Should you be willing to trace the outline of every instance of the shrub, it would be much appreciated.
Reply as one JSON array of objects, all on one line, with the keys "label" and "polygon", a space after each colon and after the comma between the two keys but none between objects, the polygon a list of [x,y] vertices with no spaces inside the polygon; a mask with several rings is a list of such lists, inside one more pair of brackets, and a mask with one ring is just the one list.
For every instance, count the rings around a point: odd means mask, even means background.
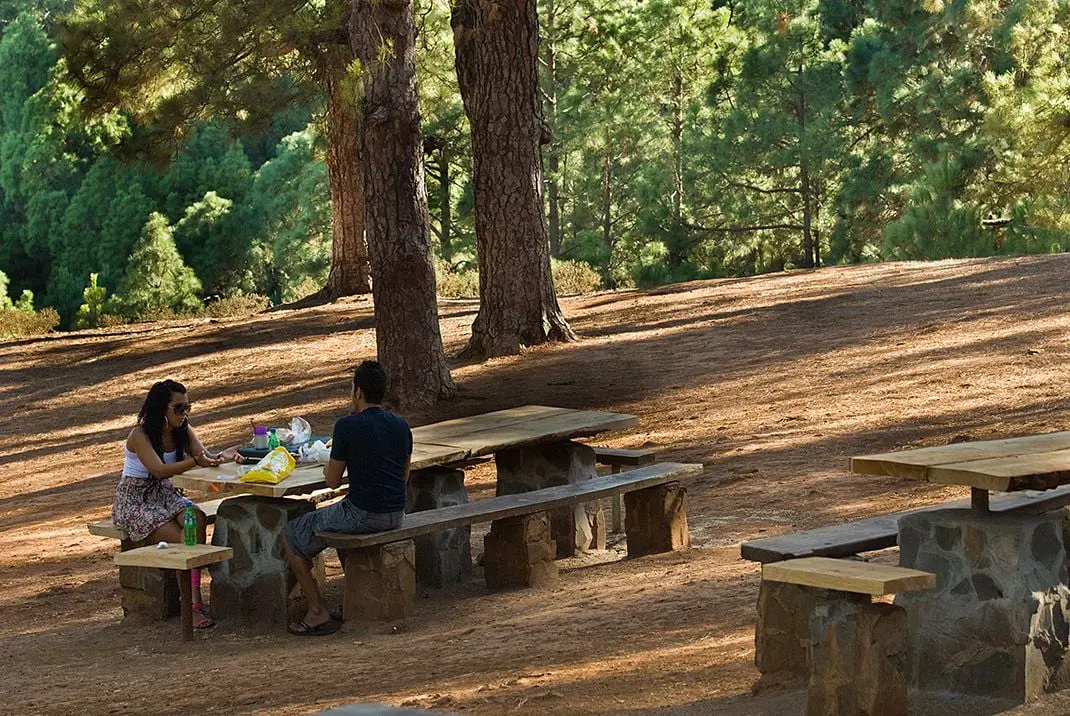
[{"label": "shrub", "polygon": [[435,265],[437,290],[438,296],[445,298],[469,298],[478,297],[479,291],[479,282],[478,273],[474,270],[454,272],[446,261],[438,260]]},{"label": "shrub", "polygon": [[47,334],[60,324],[60,316],[53,308],[48,307],[36,312],[6,308],[0,309],[0,339],[15,338]]},{"label": "shrub", "polygon": [[551,259],[551,265],[554,285],[559,295],[572,295],[592,293],[602,288],[602,280],[599,274],[587,263],[583,261]]},{"label": "shrub", "polygon": [[256,294],[248,295],[236,295],[223,298],[206,305],[205,312],[209,317],[217,318],[246,317],[260,312],[271,306],[268,297]]}]

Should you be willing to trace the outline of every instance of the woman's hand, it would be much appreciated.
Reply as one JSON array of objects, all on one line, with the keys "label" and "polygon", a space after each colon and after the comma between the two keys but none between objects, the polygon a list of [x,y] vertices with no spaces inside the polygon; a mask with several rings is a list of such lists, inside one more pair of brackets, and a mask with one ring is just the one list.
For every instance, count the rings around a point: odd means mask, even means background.
[{"label": "woman's hand", "polygon": [[241,446],[236,444],[221,451],[218,456],[221,462],[233,461],[236,463],[241,464],[245,462],[245,458],[238,451]]},{"label": "woman's hand", "polygon": [[199,455],[195,455],[194,459],[197,465],[201,467],[216,467],[224,461],[221,457],[212,457],[207,451]]}]

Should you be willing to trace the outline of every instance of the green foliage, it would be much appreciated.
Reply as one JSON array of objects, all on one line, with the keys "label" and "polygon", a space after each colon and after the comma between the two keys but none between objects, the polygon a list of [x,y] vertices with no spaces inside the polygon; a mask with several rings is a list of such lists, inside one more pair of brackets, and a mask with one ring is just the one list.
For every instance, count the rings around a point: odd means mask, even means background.
[{"label": "green foliage", "polygon": [[97,328],[101,326],[107,292],[104,287],[98,285],[98,273],[91,273],[89,277],[90,282],[83,292],[84,303],[79,308],[74,323],[74,328]]},{"label": "green foliage", "polygon": [[47,307],[38,312],[0,308],[0,339],[15,338],[40,335],[48,333],[55,329],[60,323],[60,316],[52,307]]},{"label": "green foliage", "polygon": [[599,290],[602,286],[602,280],[599,274],[588,264],[582,261],[552,259],[551,266],[554,285],[558,295],[575,295],[592,293]]},{"label": "green foliage", "polygon": [[193,270],[186,266],[175,245],[172,230],[164,216],[154,211],[145,223],[131,254],[127,271],[117,294],[117,306],[121,314],[131,318],[148,318],[195,313],[201,310],[201,303],[197,296],[201,285]]},{"label": "green foliage", "polygon": [[435,262],[437,295],[444,298],[476,298],[479,294],[479,277],[477,272],[471,269],[458,271],[453,270],[448,262],[441,259]]},{"label": "green foliage", "polygon": [[267,297],[254,294],[246,295],[238,294],[210,302],[205,308],[205,314],[212,318],[232,318],[249,316],[261,312],[270,306],[270,301]]}]

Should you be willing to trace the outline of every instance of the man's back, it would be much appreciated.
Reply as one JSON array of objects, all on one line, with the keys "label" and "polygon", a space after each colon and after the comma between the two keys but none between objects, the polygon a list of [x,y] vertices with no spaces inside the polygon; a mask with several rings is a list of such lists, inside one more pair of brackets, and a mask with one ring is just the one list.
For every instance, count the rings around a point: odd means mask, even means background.
[{"label": "man's back", "polygon": [[377,406],[372,406],[358,413],[344,417],[335,424],[331,455],[331,459],[346,462],[349,478],[349,499],[358,507],[369,512],[385,513],[403,510],[405,506],[407,469],[412,450],[412,432],[404,419]]}]

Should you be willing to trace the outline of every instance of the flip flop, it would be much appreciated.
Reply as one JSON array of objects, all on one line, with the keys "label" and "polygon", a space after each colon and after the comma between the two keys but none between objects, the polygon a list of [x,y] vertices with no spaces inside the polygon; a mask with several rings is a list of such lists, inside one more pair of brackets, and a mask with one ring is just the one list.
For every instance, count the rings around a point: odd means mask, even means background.
[{"label": "flip flop", "polygon": [[[196,629],[208,629],[214,627],[215,623],[213,619],[205,614],[202,610],[194,608],[193,611],[195,616],[194,627]],[[195,620],[198,615],[202,619],[199,623]]]},{"label": "flip flop", "polygon": [[297,625],[300,628],[296,629],[291,625],[287,626],[287,630],[290,634],[298,636],[320,636],[332,634],[338,631],[341,626],[339,622],[331,618],[325,623],[312,627],[306,624],[304,620],[299,621]]}]

